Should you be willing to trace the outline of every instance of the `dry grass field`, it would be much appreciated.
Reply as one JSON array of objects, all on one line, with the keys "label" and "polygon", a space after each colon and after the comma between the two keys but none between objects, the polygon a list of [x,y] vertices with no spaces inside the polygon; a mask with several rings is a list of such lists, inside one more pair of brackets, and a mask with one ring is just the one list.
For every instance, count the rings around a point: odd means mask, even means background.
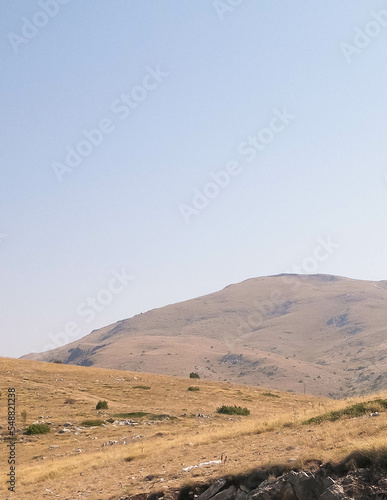
[{"label": "dry grass field", "polygon": [[[0,408],[2,450],[0,454],[1,498],[118,499],[130,494],[173,489],[196,481],[207,481],[220,475],[241,473],[270,463],[301,464],[308,459],[337,460],[356,449],[381,448],[386,442],[387,415],[380,406],[379,417],[342,418],[334,422],[304,425],[306,419],[346,407],[356,402],[386,397],[387,394],[340,401],[268,390],[262,388],[158,375],[0,358],[1,393]],[[17,394],[17,494],[9,494],[6,489],[7,453],[6,396],[8,387],[15,387]],[[247,407],[252,414],[244,416],[216,414],[216,408],[223,405]],[[43,435],[24,435],[24,429],[33,422],[48,423],[51,432]],[[103,420],[103,426],[87,427],[83,422],[94,419]],[[99,400],[107,400],[109,409],[94,409]],[[138,425],[118,425],[117,420],[133,420]],[[198,386],[200,391],[188,391],[189,386]],[[193,466],[212,461],[216,462],[197,467]]]}]

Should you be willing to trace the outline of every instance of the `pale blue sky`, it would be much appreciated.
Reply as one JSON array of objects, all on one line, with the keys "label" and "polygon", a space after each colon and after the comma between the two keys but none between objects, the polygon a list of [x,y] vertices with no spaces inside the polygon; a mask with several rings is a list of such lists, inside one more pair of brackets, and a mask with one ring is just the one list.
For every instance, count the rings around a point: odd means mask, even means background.
[{"label": "pale blue sky", "polygon": [[[316,271],[362,279],[387,279],[386,248],[387,172],[387,27],[369,25],[374,13],[387,8],[384,1],[345,0],[241,1],[221,18],[210,0],[125,1],[121,0],[70,0],[21,44],[10,43],[10,33],[21,36],[25,19],[44,23],[38,1],[2,2],[0,25],[1,93],[0,251],[2,355],[17,356],[42,348],[70,322],[77,323],[78,338],[97,328],[147,310],[208,293],[248,278],[290,271],[314,253],[319,238],[330,238],[339,245]],[[111,120],[113,130],[72,173],[65,173],[60,183],[52,167],[54,161],[65,163],[66,147],[76,148],[83,138],[82,131],[96,128],[104,117]],[[211,181],[210,172],[222,171],[232,159],[240,162],[241,170],[208,206],[185,222],[178,206],[192,204],[194,189],[202,190]],[[274,110],[285,108],[297,117],[250,163],[238,151],[238,145],[269,125]],[[113,269],[120,271],[124,266],[134,279],[87,323],[77,310],[88,297],[96,297],[109,282]],[[150,67],[168,73],[125,120],[111,110],[112,103],[141,84]],[[340,44],[354,44],[355,28],[381,31],[347,61]]]}]

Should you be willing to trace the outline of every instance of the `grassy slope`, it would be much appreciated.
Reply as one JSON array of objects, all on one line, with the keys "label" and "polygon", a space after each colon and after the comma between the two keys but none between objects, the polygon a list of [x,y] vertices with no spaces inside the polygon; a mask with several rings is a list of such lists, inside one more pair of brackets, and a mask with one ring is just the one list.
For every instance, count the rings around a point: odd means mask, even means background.
[{"label": "grassy slope", "polygon": [[[355,449],[382,446],[387,426],[386,412],[377,418],[361,418],[331,422],[325,421],[318,425],[304,425],[306,419],[373,398],[354,399],[349,401],[334,401],[316,397],[274,392],[278,397],[271,397],[263,388],[242,386],[148,374],[40,363],[0,358],[1,402],[0,415],[3,439],[6,435],[6,413],[5,394],[8,387],[15,386],[18,394],[18,425],[22,442],[17,445],[18,461],[18,498],[45,498],[46,488],[65,499],[85,497],[107,499],[118,498],[128,493],[151,491],[180,486],[194,480],[206,480],[220,475],[237,473],[271,462],[300,463],[304,460],[312,458],[324,460],[339,459]],[[143,415],[133,419],[140,424],[134,427],[109,425],[105,427],[87,428],[63,434],[56,433],[67,421],[79,427],[84,420],[97,418],[105,420],[115,414],[136,412],[170,415],[177,418],[147,423],[151,417]],[[50,434],[39,436],[22,436],[23,425],[20,414],[24,409],[27,413],[26,425],[38,421],[52,422]],[[251,416],[243,417],[216,414],[216,408],[222,405],[248,406]],[[226,463],[183,471],[185,467],[220,458],[223,453],[227,455]],[[108,400],[109,410],[96,411],[94,406],[100,400]],[[0,471],[6,471],[6,446],[0,454]],[[102,447],[109,439],[127,443]],[[200,386],[200,391],[193,392],[186,390],[193,385]],[[75,404],[63,404],[67,398],[74,398]],[[198,418],[197,413],[213,416],[210,418]],[[5,487],[3,473],[0,488]],[[145,385],[151,389],[134,388]]]}]

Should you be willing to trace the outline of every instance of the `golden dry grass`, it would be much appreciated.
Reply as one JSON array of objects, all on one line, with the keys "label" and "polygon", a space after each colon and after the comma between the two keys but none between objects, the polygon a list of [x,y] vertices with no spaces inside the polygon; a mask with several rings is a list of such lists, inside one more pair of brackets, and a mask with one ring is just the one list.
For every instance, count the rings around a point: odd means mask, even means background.
[{"label": "golden dry grass", "polygon": [[[46,488],[62,499],[79,498],[118,499],[126,494],[177,487],[195,480],[207,480],[218,475],[238,473],[270,463],[289,463],[301,465],[303,461],[313,458],[325,461],[340,459],[355,449],[378,449],[384,445],[387,426],[386,412],[377,418],[361,418],[328,422],[318,425],[302,425],[308,418],[358,402],[380,397],[386,398],[387,394],[340,401],[272,391],[277,397],[268,396],[265,389],[259,388],[146,374],[4,359],[0,363],[2,401],[0,412],[1,423],[6,422],[6,407],[4,395],[9,387],[16,387],[18,400],[17,415],[18,438],[22,440],[17,446],[18,498],[45,498]],[[136,418],[138,426],[114,426],[110,423],[104,427],[84,428],[64,434],[56,433],[68,421],[78,428],[83,420],[98,418],[105,419],[117,413],[139,411],[157,414],[168,414],[176,418],[148,423],[150,417]],[[26,437],[22,434],[24,426],[36,421],[51,421],[52,432],[46,435]],[[249,417],[237,417],[216,414],[216,408],[224,404],[246,406],[252,411]],[[183,471],[188,466],[219,459],[222,454],[227,454],[226,464],[215,464]],[[108,400],[109,409],[97,411],[95,406],[99,400]],[[0,461],[1,471],[7,470],[5,446]],[[200,392],[191,392],[186,389],[193,384],[200,386]],[[102,447],[103,442],[118,440],[116,445]],[[75,399],[75,404],[64,404],[68,398]],[[27,412],[26,425],[22,421],[21,414]],[[211,418],[198,418],[197,414],[211,415]],[[135,386],[150,386],[149,390],[140,389]],[[6,430],[3,424],[2,438],[6,437]],[[5,485],[4,472],[0,487]]]}]

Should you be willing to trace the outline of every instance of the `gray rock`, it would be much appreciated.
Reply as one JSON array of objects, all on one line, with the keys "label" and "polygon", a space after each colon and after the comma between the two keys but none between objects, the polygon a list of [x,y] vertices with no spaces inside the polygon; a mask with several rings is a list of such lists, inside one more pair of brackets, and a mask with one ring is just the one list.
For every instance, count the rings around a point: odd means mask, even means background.
[{"label": "gray rock", "polygon": [[298,473],[291,471],[289,474],[289,479],[290,483],[293,487],[297,500],[306,500],[317,499],[321,493],[323,489],[314,475],[310,472],[306,472],[302,471]]},{"label": "gray rock", "polygon": [[237,491],[235,498],[235,500],[247,500],[247,492],[243,491],[240,487]]},{"label": "gray rock", "polygon": [[225,479],[221,479],[217,481],[200,495],[198,496],[196,500],[208,500],[218,493],[225,485],[226,484],[226,480]]},{"label": "gray rock", "polygon": [[345,494],[344,490],[343,489],[340,485],[336,484],[334,484],[334,485],[330,487],[323,493],[321,495],[318,500],[344,500],[348,498]]},{"label": "gray rock", "polygon": [[335,484],[335,481],[329,476],[324,479],[323,480],[323,486],[324,490],[327,489]]},{"label": "gray rock", "polygon": [[295,493],[293,488],[291,484],[290,483],[286,483],[284,486],[284,487],[281,492],[282,496],[282,500],[298,500]]},{"label": "gray rock", "polygon": [[239,487],[240,490],[245,493],[249,493],[251,490],[252,489],[247,486],[243,484],[242,483]]},{"label": "gray rock", "polygon": [[[276,481],[267,480],[262,483],[259,487],[247,495],[247,500],[283,500],[282,491],[286,488],[286,483],[283,476]],[[294,496],[287,499],[288,500],[296,500],[298,499]]]},{"label": "gray rock", "polygon": [[234,500],[236,495],[237,489],[235,486],[231,486],[225,490],[221,491],[214,496],[213,495],[212,500]]}]

